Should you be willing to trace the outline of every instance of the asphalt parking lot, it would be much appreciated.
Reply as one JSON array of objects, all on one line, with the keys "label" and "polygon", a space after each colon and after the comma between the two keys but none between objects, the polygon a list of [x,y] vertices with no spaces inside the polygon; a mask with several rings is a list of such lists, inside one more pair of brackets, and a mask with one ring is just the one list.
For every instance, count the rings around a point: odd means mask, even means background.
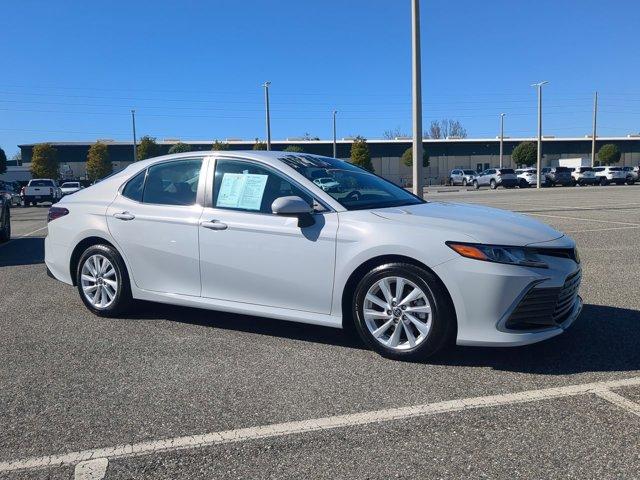
[{"label": "asphalt parking lot", "polygon": [[47,207],[12,209],[12,241],[0,247],[0,478],[169,478],[576,478],[640,478],[640,186],[468,191],[444,188],[427,195],[428,200],[474,202],[525,213],[575,237],[582,257],[584,311],[570,331],[545,343],[513,349],[457,347],[427,364],[405,363],[383,359],[337,330],[251,317],[144,303],[128,318],[106,319],[95,317],[85,309],[75,289],[47,277],[42,259]]}]

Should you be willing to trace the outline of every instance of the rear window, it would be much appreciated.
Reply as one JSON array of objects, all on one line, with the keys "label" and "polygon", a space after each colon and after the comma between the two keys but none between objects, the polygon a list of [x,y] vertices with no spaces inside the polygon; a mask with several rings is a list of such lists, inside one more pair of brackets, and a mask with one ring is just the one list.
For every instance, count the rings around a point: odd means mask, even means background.
[{"label": "rear window", "polygon": [[556,167],[555,171],[561,173],[566,172],[570,172],[570,169],[567,167]]},{"label": "rear window", "polygon": [[577,169],[580,173],[591,171],[593,171],[593,168],[591,167],[581,167]]},{"label": "rear window", "polygon": [[476,175],[476,172],[473,170],[464,170],[464,174],[469,175]]},{"label": "rear window", "polygon": [[33,180],[29,182],[29,186],[36,187],[52,187],[53,185],[53,181],[49,180]]},{"label": "rear window", "polygon": [[500,169],[501,174],[513,174],[515,173],[513,169]]},{"label": "rear window", "polygon": [[609,170],[612,171],[622,171],[622,168],[620,167],[610,167]]}]

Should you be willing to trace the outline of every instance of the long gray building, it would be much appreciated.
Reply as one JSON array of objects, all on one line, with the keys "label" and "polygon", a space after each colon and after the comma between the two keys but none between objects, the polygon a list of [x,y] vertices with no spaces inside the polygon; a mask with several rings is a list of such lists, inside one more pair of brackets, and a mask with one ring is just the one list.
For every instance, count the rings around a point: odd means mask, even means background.
[{"label": "long gray building", "polygon": [[[451,168],[465,168],[479,170],[499,166],[499,138],[473,139],[460,139],[424,139],[424,147],[430,158],[430,165],[424,169],[425,180],[427,184],[441,183],[445,181]],[[411,180],[411,168],[403,164],[400,159],[404,151],[411,146],[411,139],[367,140],[376,173],[400,185],[407,186]],[[590,158],[592,141],[589,137],[566,138],[544,137],[543,142],[543,166],[554,165],[561,158]],[[66,177],[83,179],[86,173],[85,163],[88,151],[93,142],[48,142],[56,148],[62,174]],[[622,153],[621,165],[640,165],[640,134],[624,137],[597,137],[596,151],[604,144],[612,143],[618,146]],[[332,156],[333,144],[331,140],[286,140],[272,142],[272,150],[283,150],[290,145],[297,145],[308,153]],[[133,161],[133,142],[100,140],[106,144],[115,171],[124,168]],[[511,157],[512,150],[521,142],[536,140],[533,138],[504,138],[504,167],[514,167]],[[349,159],[352,139],[342,139],[337,141],[337,157],[344,159]],[[253,148],[255,141],[228,140],[230,150],[249,150]],[[214,140],[198,141],[182,140],[195,151],[209,150]],[[34,144],[19,145],[23,163],[26,167],[31,161]],[[158,141],[159,154],[166,154],[177,139]]]}]

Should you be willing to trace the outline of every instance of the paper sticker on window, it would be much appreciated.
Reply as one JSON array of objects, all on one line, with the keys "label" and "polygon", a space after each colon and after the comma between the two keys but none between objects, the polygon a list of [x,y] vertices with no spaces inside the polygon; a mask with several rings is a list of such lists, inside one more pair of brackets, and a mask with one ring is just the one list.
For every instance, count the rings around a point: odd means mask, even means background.
[{"label": "paper sticker on window", "polygon": [[216,207],[236,208],[248,210],[260,210],[268,175],[225,173],[222,180],[216,203]]}]

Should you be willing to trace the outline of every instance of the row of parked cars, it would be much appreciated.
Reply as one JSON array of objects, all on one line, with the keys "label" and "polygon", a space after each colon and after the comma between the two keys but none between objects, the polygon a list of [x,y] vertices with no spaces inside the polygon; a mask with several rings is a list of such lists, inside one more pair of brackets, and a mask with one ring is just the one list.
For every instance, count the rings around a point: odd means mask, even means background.
[{"label": "row of parked cars", "polygon": [[[627,184],[632,185],[639,180],[640,172],[640,167],[636,166],[600,166],[596,167],[583,166],[574,168],[568,167],[544,167],[541,171],[541,184],[545,186],[554,186],[558,185],[565,186],[608,185],[612,183],[619,185]],[[513,169],[509,168],[490,168],[479,173],[474,170],[466,169],[455,169],[450,172],[448,183],[452,185],[472,186],[477,189],[483,186],[487,186],[493,189],[500,187],[513,188],[517,187],[524,188],[536,185],[538,176],[536,168]]]},{"label": "row of parked cars", "polygon": [[57,203],[63,196],[71,194],[83,188],[80,182],[75,181],[65,182],[59,185],[57,181],[50,179],[32,179],[24,186],[17,182],[0,181],[0,195],[6,200],[6,204],[10,207],[22,205],[26,207],[30,205],[36,205],[43,202]]}]

